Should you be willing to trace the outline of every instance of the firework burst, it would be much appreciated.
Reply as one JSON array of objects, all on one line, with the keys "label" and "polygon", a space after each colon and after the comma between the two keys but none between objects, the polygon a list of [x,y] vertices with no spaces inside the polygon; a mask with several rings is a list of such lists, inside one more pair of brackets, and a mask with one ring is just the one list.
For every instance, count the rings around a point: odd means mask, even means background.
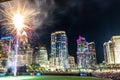
[{"label": "firework burst", "polygon": [[22,31],[26,31],[30,30],[28,31],[32,30],[32,26],[31,26],[33,21],[36,19],[33,19],[37,16],[35,15],[38,15],[40,12],[35,9],[30,7],[28,2],[26,1],[28,0],[23,1],[25,2],[23,4],[22,0],[13,0],[15,1],[11,1],[4,3],[3,4],[3,8],[4,9],[0,10],[3,14],[5,22],[4,21],[4,25],[7,25],[7,30],[10,31],[10,35],[11,33],[14,37],[15,36],[17,31],[15,30],[20,30],[20,33],[24,32]]}]

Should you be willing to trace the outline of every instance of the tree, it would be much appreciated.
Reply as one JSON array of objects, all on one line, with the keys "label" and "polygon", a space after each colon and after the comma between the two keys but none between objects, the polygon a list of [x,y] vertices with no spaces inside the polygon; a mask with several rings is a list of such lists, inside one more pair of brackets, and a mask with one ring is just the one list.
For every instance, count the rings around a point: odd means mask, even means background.
[{"label": "tree", "polygon": [[40,66],[40,65],[36,63],[33,63],[27,66],[28,71],[29,70],[39,70]]},{"label": "tree", "polygon": [[4,59],[4,61],[3,59],[1,63],[4,68],[5,68],[7,64],[7,60]]}]

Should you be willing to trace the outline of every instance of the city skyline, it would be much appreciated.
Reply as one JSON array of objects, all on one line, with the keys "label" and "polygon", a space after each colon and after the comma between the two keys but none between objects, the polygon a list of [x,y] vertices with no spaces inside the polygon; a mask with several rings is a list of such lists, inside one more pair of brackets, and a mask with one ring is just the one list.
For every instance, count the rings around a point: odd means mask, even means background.
[{"label": "city skyline", "polygon": [[[36,32],[37,37],[33,37],[34,39],[33,41],[35,45],[40,44],[45,44],[48,50],[48,53],[50,53],[50,39],[49,35],[53,32],[62,30],[66,32],[66,34],[68,37],[68,50],[71,55],[76,56],[77,49],[75,48],[77,47],[76,40],[79,35],[80,35],[87,38],[85,39],[89,42],[93,41],[94,42],[95,42],[97,57],[98,62],[102,62],[104,60],[103,47],[103,43],[107,41],[111,36],[116,35],[120,35],[119,29],[120,23],[120,18],[119,13],[120,15],[120,9],[119,5],[120,1],[118,0],[111,0],[107,1],[101,0],[96,1],[92,0],[89,1],[85,0],[68,0],[70,1],[64,0],[59,0],[61,1],[55,0],[49,0],[51,1],[46,1],[46,4],[43,6],[47,8],[42,8],[43,12],[46,11],[48,17],[43,21],[42,25],[37,28],[35,32]],[[35,4],[37,1],[30,0],[30,3]],[[0,32],[3,31],[2,28]]]},{"label": "city skyline", "polygon": [[45,43],[50,53],[50,39],[49,35],[53,32],[57,31],[62,30],[66,31],[66,33],[68,37],[68,43],[69,53],[74,56],[76,56],[77,49],[75,48],[77,47],[76,40],[79,35],[80,35],[87,38],[85,39],[89,42],[93,41],[94,42],[95,42],[97,57],[98,62],[102,62],[104,60],[103,49],[103,43],[108,40],[109,40],[110,37],[114,35],[118,35],[120,34],[119,30],[120,22],[120,18],[119,13],[120,15],[120,9],[119,5],[120,1],[116,0],[108,0],[110,1],[98,0],[97,1],[93,0],[88,1],[86,0],[68,0],[70,1],[64,0],[59,0],[61,1],[55,0],[55,6],[56,6],[52,13],[53,23],[49,24],[51,25],[44,24],[44,27],[46,28],[39,30],[43,34],[39,37],[43,38],[38,40],[40,43]]},{"label": "city skyline", "polygon": [[4,79],[24,79],[38,79],[43,78],[45,74],[46,79],[58,79],[56,78],[63,79],[61,78],[70,80],[75,79],[120,79],[120,21],[120,0],[107,0],[109,1],[103,0],[2,0],[0,3],[0,76]]}]

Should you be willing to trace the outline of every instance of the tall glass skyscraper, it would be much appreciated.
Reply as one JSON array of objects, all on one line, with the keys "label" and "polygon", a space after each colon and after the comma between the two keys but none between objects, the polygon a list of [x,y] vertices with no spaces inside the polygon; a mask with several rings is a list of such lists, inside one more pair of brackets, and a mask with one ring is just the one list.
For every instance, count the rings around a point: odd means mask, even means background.
[{"label": "tall glass skyscraper", "polygon": [[89,52],[91,53],[91,58],[88,59],[90,59],[90,63],[91,67],[95,66],[97,64],[96,55],[95,43],[94,42],[90,42],[88,45]]},{"label": "tall glass skyscraper", "polygon": [[79,68],[81,68],[85,67],[83,68],[87,67],[86,59],[87,59],[85,52],[89,51],[88,50],[88,44],[85,39],[84,37],[80,36],[79,37],[77,40],[77,63]]},{"label": "tall glass skyscraper", "polygon": [[56,69],[59,68],[63,70],[65,70],[66,66],[67,68],[68,62],[68,44],[67,37],[65,31],[58,31],[51,34],[51,55],[50,59],[51,57],[50,61],[51,59],[50,64],[55,68],[56,66]]},{"label": "tall glass skyscraper", "polygon": [[85,68],[83,69],[88,68],[93,68],[91,67],[95,66],[96,62],[96,54],[95,47],[95,43],[93,42],[88,43],[85,39],[84,37],[80,36],[79,37],[77,40],[77,63],[79,68]]}]

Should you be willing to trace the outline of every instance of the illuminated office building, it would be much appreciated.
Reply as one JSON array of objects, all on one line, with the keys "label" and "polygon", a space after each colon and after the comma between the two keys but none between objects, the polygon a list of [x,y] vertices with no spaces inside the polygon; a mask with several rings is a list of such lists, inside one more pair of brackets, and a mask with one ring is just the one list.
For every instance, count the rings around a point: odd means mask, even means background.
[{"label": "illuminated office building", "polygon": [[0,41],[0,66],[2,66],[2,61],[6,59],[7,59],[7,54],[4,50],[4,46],[2,45],[4,45],[2,41]]},{"label": "illuminated office building", "polygon": [[50,60],[51,65],[55,68],[55,67],[58,68],[65,70],[68,65],[68,45],[66,33],[63,31],[58,31],[51,34],[51,53],[50,57],[51,55],[50,59],[51,61]]},{"label": "illuminated office building", "polygon": [[2,60],[7,60],[8,61],[9,56],[11,52],[12,41],[12,37],[10,36],[4,36],[6,37],[1,37],[0,46],[0,62],[1,64]]},{"label": "illuminated office building", "polygon": [[[27,40],[28,38],[26,32],[22,32],[21,37],[20,35],[19,46],[17,58],[17,66],[23,66],[27,64],[31,64],[32,62],[33,49],[31,48],[30,44],[28,44]],[[7,52],[7,59],[8,65],[6,66],[11,67],[14,65],[15,55],[15,50],[16,46],[15,48],[16,44],[13,43],[13,38],[12,40],[11,36],[6,36],[8,37],[2,37],[1,39],[4,44],[3,45],[3,50],[6,54]]]},{"label": "illuminated office building", "polygon": [[88,51],[88,44],[85,39],[84,37],[80,36],[79,37],[77,40],[77,61],[78,67],[82,68],[83,67],[87,67],[86,58],[86,54],[84,53]]},{"label": "illuminated office building", "polygon": [[111,40],[113,44],[113,47],[112,47],[114,55],[113,56],[115,64],[120,64],[120,36],[113,36]]},{"label": "illuminated office building", "polygon": [[48,67],[48,56],[46,47],[43,46],[42,45],[38,51],[36,58],[36,63],[37,63],[42,67]]},{"label": "illuminated office building", "polygon": [[[21,35],[23,36],[20,36],[19,48],[18,55],[18,66],[22,66],[28,64],[26,65],[32,64],[33,58],[33,49],[32,49],[30,44],[28,42],[28,37],[26,32],[24,30]],[[22,64],[20,64],[21,61]],[[19,60],[19,58],[20,58],[20,59]]]},{"label": "illuminated office building", "polygon": [[90,68],[96,64],[96,57],[95,46],[94,42],[89,43],[87,42],[86,41],[84,37],[80,36],[79,37],[77,40],[77,63],[79,68]]},{"label": "illuminated office building", "polygon": [[112,41],[107,41],[109,42],[105,42],[103,46],[104,50],[104,61],[108,64],[114,64],[114,56],[113,49],[113,45]]},{"label": "illuminated office building", "polygon": [[75,67],[75,60],[74,56],[70,56],[69,54],[68,58],[70,67]]},{"label": "illuminated office building", "polygon": [[94,42],[90,42],[88,45],[89,52],[91,53],[91,58],[89,58],[91,61],[90,65],[93,66],[95,66],[97,64],[96,55],[95,43]]},{"label": "illuminated office building", "polygon": [[104,61],[107,62],[108,62],[107,55],[107,49],[108,51],[107,47],[107,43],[106,41],[103,45],[104,57]]},{"label": "illuminated office building", "polygon": [[112,36],[111,40],[107,42],[105,42],[103,46],[104,48],[104,58],[106,62],[106,63],[111,64],[120,64],[120,36]]}]

